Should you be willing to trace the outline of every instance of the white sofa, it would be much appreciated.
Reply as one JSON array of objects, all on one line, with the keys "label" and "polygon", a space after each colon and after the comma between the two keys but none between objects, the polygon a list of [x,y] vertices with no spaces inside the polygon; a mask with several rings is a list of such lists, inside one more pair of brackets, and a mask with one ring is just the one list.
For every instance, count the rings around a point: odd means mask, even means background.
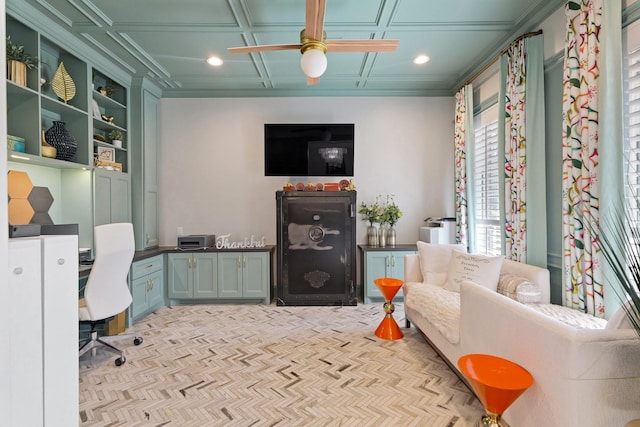
[{"label": "white sofa", "polygon": [[[632,329],[588,329],[575,327],[535,310],[531,304],[524,304],[487,288],[468,281],[461,284],[458,312],[442,314],[456,308],[456,298],[441,293],[453,292],[423,282],[419,256],[411,254],[405,257],[404,308],[408,325],[412,322],[462,379],[456,363],[462,355],[472,353],[492,354],[516,362],[528,370],[534,378],[534,383],[506,412],[504,417],[511,425],[520,427],[537,426],[623,427],[626,422],[640,417],[640,340]],[[540,307],[559,308],[549,305],[549,274],[548,270],[504,259],[500,272],[523,277],[535,283],[541,292]],[[458,328],[458,339],[456,343],[455,333],[442,334],[447,325],[436,325],[440,316],[449,317],[449,327]],[[432,298],[440,299],[434,304]],[[443,310],[442,305],[450,307]]]}]

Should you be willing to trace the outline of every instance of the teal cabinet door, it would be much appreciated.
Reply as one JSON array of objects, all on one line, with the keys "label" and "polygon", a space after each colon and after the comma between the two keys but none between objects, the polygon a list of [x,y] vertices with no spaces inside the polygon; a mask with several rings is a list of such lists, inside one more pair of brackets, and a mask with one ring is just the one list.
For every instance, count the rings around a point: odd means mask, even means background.
[{"label": "teal cabinet door", "polygon": [[390,252],[371,251],[366,253],[365,268],[366,268],[365,277],[365,282],[364,286],[365,290],[365,302],[371,302],[371,298],[383,299],[383,297],[377,286],[374,282],[375,279],[380,278],[389,277],[388,272],[390,260]]},{"label": "teal cabinet door", "polygon": [[186,298],[193,298],[193,288],[191,262],[191,254],[172,254],[168,254],[168,268],[167,275],[168,297],[177,299]]},{"label": "teal cabinet door", "polygon": [[164,297],[164,255],[157,255],[152,257],[133,262],[129,275],[130,279],[130,285],[133,301],[130,307],[128,319],[130,324],[134,321],[165,304]]},{"label": "teal cabinet door", "polygon": [[233,252],[229,253],[218,253],[218,273],[219,295],[222,298],[238,298],[243,296],[243,273],[242,266],[243,254],[239,252]]},{"label": "teal cabinet door", "polygon": [[138,318],[148,307],[147,298],[147,291],[149,283],[148,281],[148,277],[142,277],[132,281],[131,288],[133,300],[130,308],[131,312],[131,316],[134,320]]},{"label": "teal cabinet door", "polygon": [[120,222],[131,222],[131,208],[130,185],[129,175],[124,173],[96,169],[94,172],[94,187],[95,191],[94,212],[94,217],[95,225],[99,225]]},{"label": "teal cabinet door", "polygon": [[230,253],[219,253],[219,269],[218,273],[219,295],[222,298],[266,298],[268,295],[269,273],[268,262],[269,257],[267,253],[261,252],[230,252]]},{"label": "teal cabinet door", "polygon": [[147,301],[148,309],[155,309],[164,305],[164,274],[163,270],[152,273],[149,277],[150,281],[149,285],[149,289],[147,293]]},{"label": "teal cabinet door", "polygon": [[[414,251],[400,251],[394,250],[392,251],[367,251],[365,255],[364,274],[364,281],[363,285],[364,291],[364,299],[366,303],[384,299],[383,295],[373,281],[377,278],[389,277],[404,280],[404,255],[417,253]],[[403,300],[403,295],[400,290],[394,300]]]},{"label": "teal cabinet door", "polygon": [[268,266],[269,257],[267,253],[255,252],[248,252],[243,254],[243,296],[249,298],[268,298],[269,274],[269,264]]},{"label": "teal cabinet door", "polygon": [[214,298],[218,297],[217,282],[217,267],[218,265],[217,254],[213,253],[205,253],[203,254],[193,254],[192,257],[191,267],[193,279],[193,298]]}]

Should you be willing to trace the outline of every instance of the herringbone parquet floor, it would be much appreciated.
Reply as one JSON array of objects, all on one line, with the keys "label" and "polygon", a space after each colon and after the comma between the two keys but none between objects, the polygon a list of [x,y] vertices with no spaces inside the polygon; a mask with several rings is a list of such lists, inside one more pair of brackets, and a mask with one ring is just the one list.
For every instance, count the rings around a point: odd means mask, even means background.
[{"label": "herringbone parquet floor", "polygon": [[[187,305],[162,308],[134,325],[128,332],[135,331],[144,337],[143,345],[135,347],[127,340],[120,345],[126,349],[127,363],[116,368],[113,356],[100,352],[94,358],[84,357],[80,359],[80,418],[83,426],[411,426],[455,427],[472,426],[482,412],[482,406],[436,354],[415,329],[403,329],[405,336],[402,340],[388,341],[377,338],[373,332],[383,316],[382,304],[361,304],[356,307],[278,307],[271,305]],[[402,304],[396,304],[395,319],[404,327]]]}]

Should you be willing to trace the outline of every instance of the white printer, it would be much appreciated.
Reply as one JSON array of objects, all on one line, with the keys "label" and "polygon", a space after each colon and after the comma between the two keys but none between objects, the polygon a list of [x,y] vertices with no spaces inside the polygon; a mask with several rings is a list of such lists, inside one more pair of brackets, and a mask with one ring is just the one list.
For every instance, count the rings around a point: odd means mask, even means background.
[{"label": "white printer", "polygon": [[446,244],[456,244],[456,238],[455,234],[456,230],[456,222],[454,217],[430,217],[425,220],[426,226],[420,227],[419,234],[419,240],[427,243]]}]

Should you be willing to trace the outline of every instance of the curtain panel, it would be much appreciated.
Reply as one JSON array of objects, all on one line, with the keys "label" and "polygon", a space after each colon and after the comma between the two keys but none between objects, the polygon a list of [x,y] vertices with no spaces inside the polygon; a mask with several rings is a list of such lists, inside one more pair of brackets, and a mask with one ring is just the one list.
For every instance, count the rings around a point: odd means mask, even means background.
[{"label": "curtain panel", "polygon": [[565,305],[600,317],[604,316],[602,265],[594,237],[585,226],[585,217],[597,223],[600,217],[600,197],[601,193],[599,161],[600,60],[600,39],[602,16],[602,0],[583,0],[578,2],[570,1],[565,5],[567,30],[563,83],[563,194],[563,254]]},{"label": "curtain panel", "polygon": [[473,177],[469,169],[473,163],[470,158],[471,154],[470,148],[473,143],[473,90],[471,84],[467,84],[456,93],[455,98],[454,151],[455,173],[455,201],[456,223],[456,241],[467,246],[469,252],[475,251],[475,244],[474,233],[468,230],[474,230],[473,211],[473,186],[470,181]]},{"label": "curtain panel", "polygon": [[541,34],[515,41],[500,58],[501,84],[500,109],[503,113],[500,125],[500,148],[504,161],[504,185],[501,191],[503,203],[504,231],[503,235],[505,255],[510,259],[546,268],[547,247],[545,166],[544,69],[543,36]]}]

